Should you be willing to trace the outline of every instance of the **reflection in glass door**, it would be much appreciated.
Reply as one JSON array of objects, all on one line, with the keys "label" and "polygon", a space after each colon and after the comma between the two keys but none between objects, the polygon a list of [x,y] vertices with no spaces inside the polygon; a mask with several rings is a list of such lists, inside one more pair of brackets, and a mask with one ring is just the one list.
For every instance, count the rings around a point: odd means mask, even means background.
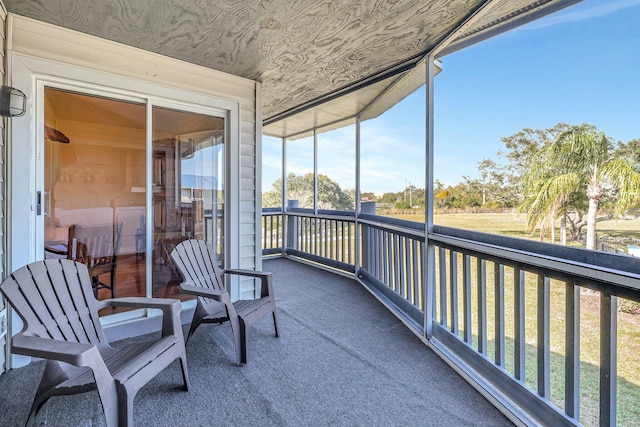
[{"label": "reflection in glass door", "polygon": [[123,101],[50,88],[44,88],[44,193],[42,197],[44,221],[44,257],[49,258],[72,258],[87,264],[94,284],[94,292],[99,299],[129,296],[144,296],[146,292],[145,260],[146,148],[146,107],[144,103]]},{"label": "reflection in glass door", "polygon": [[[221,266],[224,258],[224,118],[158,107],[152,108],[152,153],[147,152],[147,108],[145,102],[132,102],[46,87],[44,91],[44,191],[41,195],[44,225],[44,258],[70,258],[87,264],[95,284],[95,294],[100,299],[129,296],[145,296],[150,283],[152,296],[189,298],[179,294],[180,275],[170,260],[170,253],[177,243],[187,238],[202,239],[215,246]],[[149,176],[151,187],[151,217],[147,218],[147,192]],[[147,172],[147,157],[151,157],[152,170]],[[101,315],[114,313],[112,309],[106,309]],[[151,271],[151,280],[147,280],[147,271]],[[147,237],[149,228],[153,234]]]},{"label": "reflection in glass door", "polygon": [[223,265],[224,195],[224,118],[158,107],[153,107],[152,119],[153,135],[152,205],[153,215],[152,296],[166,297],[177,296],[182,278],[171,262],[170,254],[177,243],[189,238],[202,239],[215,246],[219,263]]}]

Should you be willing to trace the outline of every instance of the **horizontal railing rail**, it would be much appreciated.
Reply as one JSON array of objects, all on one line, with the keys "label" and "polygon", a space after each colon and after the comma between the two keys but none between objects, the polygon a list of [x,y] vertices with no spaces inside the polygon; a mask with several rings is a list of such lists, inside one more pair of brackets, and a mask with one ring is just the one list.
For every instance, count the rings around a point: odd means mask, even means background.
[{"label": "horizontal railing rail", "polygon": [[[636,258],[471,231],[435,226],[432,233],[427,233],[423,224],[372,215],[353,216],[340,213],[314,215],[311,210],[286,212],[287,232],[283,253],[295,256],[353,273],[396,314],[469,377],[489,390],[495,400],[514,411],[516,417],[547,425],[626,425],[638,417],[637,398],[640,394],[640,385],[626,380],[623,371],[627,369],[634,351],[620,352],[621,347],[633,347],[637,344],[619,340],[618,335],[638,336],[640,322],[629,321],[630,315],[618,315],[618,301],[640,303],[640,264]],[[422,262],[431,262],[426,269]],[[425,311],[432,314],[427,320]]]},{"label": "horizontal railing rail", "polygon": [[360,241],[361,265],[357,276],[391,308],[422,335],[424,322],[423,305],[425,285],[423,267],[425,235],[423,224],[384,217],[369,215],[362,215],[359,221],[360,231]]},{"label": "horizontal railing rail", "polygon": [[282,253],[283,249],[284,227],[283,229],[284,217],[282,209],[278,208],[263,208],[262,213],[262,255],[270,255]]},{"label": "horizontal railing rail", "polygon": [[[482,242],[483,238],[490,241],[496,237],[477,233],[467,233],[468,239],[460,238],[461,232],[455,237],[435,233],[429,235],[429,243],[435,247],[435,288],[432,344],[442,345],[527,412],[546,425],[567,425],[583,423],[616,426],[618,381],[617,370],[617,297],[640,301],[640,276],[633,272],[584,263],[584,258],[574,256],[584,252],[565,247],[565,256],[558,257],[558,247],[553,248],[555,257],[527,250],[542,247],[537,243],[516,239],[501,238],[503,246]],[[600,327],[596,338],[599,343],[597,365],[594,369],[586,363],[581,350],[581,318],[597,315],[597,321],[591,321],[589,327]],[[585,391],[580,382],[589,376],[589,391],[599,397],[582,403],[581,396]],[[582,300],[597,302],[587,313],[583,308]],[[607,254],[599,254],[600,264],[610,265],[615,259],[602,259]],[[616,261],[622,266],[631,260],[620,258]],[[551,329],[554,323],[563,327]],[[595,391],[593,383],[600,383]]]},{"label": "horizontal railing rail", "polygon": [[320,212],[316,215],[308,210],[296,209],[287,212],[287,244],[285,250],[286,254],[322,264],[351,273],[355,273],[355,218],[353,212]]}]

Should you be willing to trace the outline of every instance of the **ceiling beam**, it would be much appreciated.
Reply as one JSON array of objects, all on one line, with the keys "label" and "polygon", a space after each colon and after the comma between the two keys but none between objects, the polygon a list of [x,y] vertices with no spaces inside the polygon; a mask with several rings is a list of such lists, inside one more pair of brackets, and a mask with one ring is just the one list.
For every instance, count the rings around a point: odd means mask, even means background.
[{"label": "ceiling beam", "polygon": [[[473,34],[465,36],[456,42],[457,37],[465,34],[462,32],[457,32],[455,37],[442,46],[438,47],[435,53],[436,57],[441,57],[470,46],[515,28],[526,24],[537,19],[583,1],[584,0],[539,0],[536,4],[530,5],[529,10],[515,14],[511,20],[507,18],[503,21],[490,24],[480,29]],[[488,9],[483,5],[479,11],[481,16],[494,5],[490,3],[497,3],[497,0],[489,0],[486,5],[490,8]]]},{"label": "ceiling beam", "polygon": [[458,38],[462,34],[477,21],[485,15],[493,6],[499,2],[499,0],[487,0],[474,11],[457,27],[451,32],[428,53],[435,58],[442,56],[441,52]]},{"label": "ceiling beam", "polygon": [[413,57],[397,65],[360,80],[353,84],[345,86],[340,89],[313,99],[288,110],[282,112],[268,118],[263,121],[264,126],[271,124],[327,102],[356,91],[394,76],[411,70],[417,66],[424,57],[424,53]]}]

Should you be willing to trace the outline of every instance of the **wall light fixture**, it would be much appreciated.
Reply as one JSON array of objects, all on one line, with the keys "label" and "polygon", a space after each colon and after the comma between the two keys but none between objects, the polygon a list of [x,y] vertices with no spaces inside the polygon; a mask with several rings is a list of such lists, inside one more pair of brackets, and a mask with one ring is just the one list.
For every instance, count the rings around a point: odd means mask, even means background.
[{"label": "wall light fixture", "polygon": [[25,94],[19,90],[9,86],[2,85],[0,91],[0,116],[7,117],[17,117],[25,115],[27,103]]}]

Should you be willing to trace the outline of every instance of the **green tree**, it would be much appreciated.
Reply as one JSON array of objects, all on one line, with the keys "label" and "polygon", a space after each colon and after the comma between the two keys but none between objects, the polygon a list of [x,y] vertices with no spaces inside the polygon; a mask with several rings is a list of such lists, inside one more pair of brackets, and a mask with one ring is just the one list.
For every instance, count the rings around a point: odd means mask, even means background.
[{"label": "green tree", "polygon": [[398,202],[402,200],[403,196],[402,197],[402,192],[392,193],[394,192],[385,192],[379,197],[377,201],[378,203],[394,205]]},{"label": "green tree", "polygon": [[522,188],[524,184],[523,180],[529,169],[535,155],[544,146],[556,139],[557,135],[570,127],[564,123],[560,123],[549,129],[535,129],[525,128],[515,134],[501,138],[505,148],[497,152],[498,161],[484,160],[480,163],[478,168],[481,174],[481,179],[489,195],[503,207],[514,207],[522,203]]},{"label": "green tree", "polygon": [[636,138],[631,140],[626,143],[618,142],[615,154],[618,156],[628,158],[635,163],[637,168],[640,169],[640,139]]},{"label": "green tree", "polygon": [[586,248],[595,250],[597,214],[601,201],[610,195],[613,202],[614,214],[619,214],[635,202],[640,190],[640,174],[634,168],[633,162],[627,157],[616,156],[611,142],[604,134],[592,125],[584,124],[579,126],[571,126],[558,134],[554,141],[546,144],[532,156],[528,171],[523,177],[523,187],[525,198],[522,208],[527,212],[530,226],[539,226],[554,220],[558,214],[567,213],[575,204],[579,208],[581,203],[588,202],[586,223],[587,231]]},{"label": "green tree", "polygon": [[[325,175],[318,174],[318,209],[347,210],[354,208],[354,202],[353,195],[348,192],[342,190],[339,184],[333,181]],[[292,173],[287,176],[286,180],[287,186],[286,190],[288,199],[293,199],[298,201],[300,207],[313,207],[314,193],[314,181],[313,174],[297,175]],[[262,194],[263,207],[277,207],[281,206],[282,194],[281,190],[282,186],[282,179],[277,179],[272,185],[272,189]]]},{"label": "green tree", "polygon": [[282,200],[281,183],[281,179],[277,179],[276,181],[272,183],[272,189],[262,194],[262,207],[265,208],[274,207],[278,207],[278,208],[282,206]]},{"label": "green tree", "polygon": [[483,185],[481,181],[477,179],[472,179],[466,176],[463,176],[463,182],[457,184],[449,188],[445,194],[439,193],[437,197],[448,194],[448,202],[451,208],[458,209],[462,209],[466,211],[475,211],[482,206]]},{"label": "green tree", "polygon": [[479,181],[482,186],[482,206],[499,209],[504,208],[510,208],[516,206],[518,197],[517,187],[511,183],[505,170],[505,168],[501,167],[498,163],[490,159],[484,159],[478,165],[478,169],[480,173],[480,177]]}]

